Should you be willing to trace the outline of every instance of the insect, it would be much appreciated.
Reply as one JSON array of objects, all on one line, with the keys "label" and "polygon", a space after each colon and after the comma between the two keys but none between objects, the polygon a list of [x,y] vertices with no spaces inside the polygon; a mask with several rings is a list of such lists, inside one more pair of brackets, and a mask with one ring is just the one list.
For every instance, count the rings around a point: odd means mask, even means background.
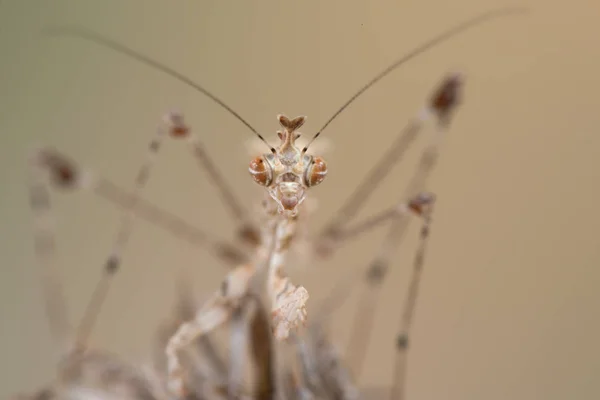
[{"label": "insect", "polygon": [[[194,88],[227,110],[264,143],[269,151],[249,161],[249,176],[263,189],[262,214],[256,219],[244,212],[201,142],[178,111],[166,114],[149,145],[147,162],[138,170],[133,191],[124,191],[105,178],[82,170],[65,155],[53,149],[43,148],[35,151],[30,161],[32,171],[31,204],[37,216],[36,251],[43,263],[47,311],[53,334],[65,350],[61,359],[57,381],[33,397],[38,398],[84,398],[91,395],[103,398],[114,396],[139,399],[144,398],[249,397],[270,398],[287,396],[305,398],[318,397],[355,398],[361,396],[349,371],[323,332],[322,323],[354,284],[344,284],[333,294],[304,334],[301,327],[307,323],[308,289],[291,282],[284,270],[285,263],[298,240],[298,226],[306,215],[305,205],[313,188],[327,181],[328,164],[323,157],[309,152],[311,145],[340,113],[365,91],[410,59],[469,28],[506,12],[502,10],[477,17],[447,31],[395,62],[365,85],[332,116],[302,149],[295,143],[307,118],[278,115],[280,144],[275,148],[255,129],[222,101],[188,78],[125,47],[95,34],[76,30],[50,30],[51,34],[79,37],[110,48],[160,70]],[[136,217],[159,225],[177,236],[207,248],[232,268],[223,280],[220,288],[197,310],[191,304],[164,341],[165,371],[145,374],[111,356],[88,349],[87,342],[112,281],[121,264],[121,255],[132,233]],[[347,241],[388,222],[390,231],[367,270],[365,296],[358,310],[348,357],[354,375],[359,375],[371,326],[368,321],[393,253],[403,237],[410,216],[422,220],[421,240],[414,262],[414,272],[397,344],[399,357],[392,392],[394,398],[401,398],[409,334],[435,199],[427,190],[427,180],[437,161],[438,143],[435,139],[423,153],[416,172],[401,199],[391,208],[361,221],[350,223],[368,197],[407,150],[427,121],[434,120],[438,139],[449,127],[460,100],[463,77],[457,73],[444,78],[427,103],[399,134],[397,140],[321,232],[309,241],[314,259],[327,259]],[[105,264],[104,274],[93,294],[82,321],[71,340],[60,283],[52,264],[54,245],[49,217],[50,209],[47,180],[62,189],[87,189],[119,206],[125,212],[112,250]],[[195,157],[207,173],[238,223],[238,235],[242,245],[217,240],[172,214],[147,202],[141,196],[165,138],[187,140]],[[186,362],[183,354],[196,342],[226,323],[232,324],[231,347],[239,350],[250,343],[254,353],[257,386],[253,393],[244,393],[240,377],[241,351],[236,351],[226,377],[216,361]],[[298,355],[294,362],[274,364],[280,343],[291,345]]]}]

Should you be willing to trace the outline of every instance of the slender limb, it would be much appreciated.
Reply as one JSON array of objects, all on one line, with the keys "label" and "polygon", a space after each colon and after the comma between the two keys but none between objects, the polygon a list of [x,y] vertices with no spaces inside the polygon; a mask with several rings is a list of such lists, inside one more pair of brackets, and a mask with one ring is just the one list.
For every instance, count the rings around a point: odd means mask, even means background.
[{"label": "slender limb", "polygon": [[[148,397],[143,391],[148,389],[147,382],[139,380],[139,375],[119,360],[101,353],[84,351],[86,335],[81,335],[76,342],[77,346],[69,346],[66,357],[62,357],[61,361],[58,366],[59,379],[61,383],[56,397],[62,397],[64,390],[70,393],[77,388],[84,390],[97,388],[104,393],[112,392],[113,386],[108,387],[102,382],[97,382],[98,375],[105,376],[108,372],[113,378],[112,382],[121,389],[121,395],[125,394],[122,390],[131,390],[131,393]],[[40,149],[33,154],[32,161],[33,182],[31,188],[31,204],[40,229],[36,234],[36,253],[47,262],[51,261],[54,253],[54,240],[49,222],[50,210],[50,202],[49,191],[46,186],[48,181],[58,188],[65,190],[72,190],[80,188],[90,182],[87,175],[77,170],[73,164],[59,154],[49,149]],[[60,339],[66,334],[67,326],[66,318],[60,313],[66,313],[62,297],[62,293],[56,280],[56,274],[52,271],[52,275],[45,279],[45,296],[47,300],[48,314],[53,332],[59,332],[56,336]],[[139,173],[137,183],[143,185],[144,181],[143,176],[147,176],[149,170],[146,164]],[[134,204],[133,200],[125,204],[130,207]],[[51,264],[43,273],[50,273]],[[57,294],[61,297],[57,302]],[[152,148],[158,147],[153,144]],[[49,175],[49,179],[44,174]]]},{"label": "slender limb", "polygon": [[[168,232],[177,238],[185,241],[193,245],[207,250],[217,259],[229,266],[235,266],[248,261],[248,256],[238,247],[223,240],[213,238],[201,229],[190,224],[185,220],[171,212],[164,210],[141,198],[138,198],[137,206],[134,211],[138,217]],[[125,207],[131,199],[132,194],[122,189],[104,177],[98,176],[94,178],[94,182],[90,185],[93,192],[100,197],[120,207]]]},{"label": "slender limb", "polygon": [[401,160],[404,154],[416,138],[420,130],[425,119],[415,118],[402,130],[394,142],[362,181],[338,211],[332,220],[326,224],[321,234],[322,236],[331,235],[335,237],[340,228],[352,218],[360,209],[374,190],[383,180],[395,164]]},{"label": "slender limb", "polygon": [[248,344],[247,335],[247,327],[244,315],[243,307],[233,311],[230,327],[230,346],[229,351],[230,357],[228,383],[228,395],[230,399],[238,398],[243,385],[244,369],[246,360],[245,353]]},{"label": "slender limb", "polygon": [[[386,276],[389,265],[395,250],[399,247],[408,226],[408,214],[393,222],[390,230],[383,242],[378,254],[371,263],[367,273],[367,286],[364,288],[354,320],[354,324],[348,348],[348,357],[355,370],[356,377],[361,375],[364,359],[372,330],[374,314],[373,310],[377,309],[381,288]],[[425,193],[420,193],[410,201],[406,210],[415,215],[420,216],[423,208],[431,203],[434,199],[432,195]]]},{"label": "slender limb", "polygon": [[[190,277],[185,274],[181,274],[178,279],[176,291],[177,299],[174,309],[169,314],[169,319],[162,324],[157,333],[157,339],[155,348],[157,351],[154,364],[156,370],[159,371],[161,376],[166,376],[167,368],[165,349],[169,339],[183,322],[193,319],[198,309],[192,291]],[[196,342],[194,346],[190,346],[190,351],[186,355],[191,363],[189,368],[193,369],[194,376],[200,376],[203,381],[211,379],[220,382],[224,382],[227,374],[227,366],[212,341],[208,336],[203,336]]]},{"label": "slender limb", "polygon": [[359,237],[375,229],[400,217],[404,214],[405,210],[408,205],[408,201],[403,201],[393,206],[388,208],[351,225],[342,227],[333,237],[325,238],[320,238],[313,244],[315,248],[314,254],[323,259],[331,257],[334,252],[338,250],[350,241]]},{"label": "slender limb", "polygon": [[[298,356],[303,368],[303,373],[310,388],[317,393],[325,390],[329,396],[337,397],[342,393],[347,393],[342,398],[356,396],[356,389],[353,384],[349,373],[336,351],[326,339],[324,331],[329,318],[339,307],[345,303],[352,290],[362,279],[361,273],[352,273],[338,282],[327,297],[316,308],[317,312],[312,318],[308,329],[311,333],[309,343],[295,336]],[[402,212],[406,212],[410,207],[397,207]],[[368,309],[364,311],[373,312]]]},{"label": "slender limb", "polygon": [[[242,250],[233,245],[222,240],[215,239],[201,229],[190,224],[184,219],[145,200],[138,196],[136,206],[131,210],[139,218],[168,232],[177,238],[185,241],[193,245],[207,250],[219,260],[230,266],[236,266],[247,261],[248,257]],[[48,170],[53,178],[53,183],[60,188],[67,186],[72,189],[79,190],[87,190],[126,211],[135,200],[135,195],[121,188],[107,178],[79,168],[63,154],[53,149],[46,148],[39,151],[39,155],[43,160],[44,165],[40,166]],[[66,178],[60,178],[61,174],[71,177],[69,183],[62,182]]]},{"label": "slender limb", "polygon": [[401,218],[393,223],[376,257],[371,263],[366,276],[367,284],[363,289],[355,315],[348,347],[348,363],[353,366],[354,376],[359,377],[361,373],[367,348],[370,341],[370,337],[372,330],[375,313],[379,299],[382,285],[386,275],[394,251],[399,247],[404,236],[408,223],[408,218]]},{"label": "slender limb", "polygon": [[247,295],[250,279],[255,273],[254,265],[248,264],[240,266],[228,273],[223,282],[220,289],[196,314],[194,319],[181,325],[175,333],[169,340],[166,347],[167,365],[167,384],[170,390],[174,395],[181,396],[185,394],[183,371],[178,352],[193,341],[205,335],[231,319],[233,314],[238,308],[243,298]]},{"label": "slender limb", "polygon": [[[337,239],[333,244],[345,244],[347,240],[352,239],[385,223],[398,219],[405,218],[408,210],[410,211],[411,201],[404,201],[396,205],[363,220],[341,231]],[[345,274],[344,280],[339,280],[326,298],[321,303],[317,308],[319,310],[312,320],[317,323],[322,324],[345,303],[352,290],[362,281],[362,275],[366,272],[361,270],[357,273]]]},{"label": "slender limb", "polygon": [[[381,285],[387,272],[389,262],[394,249],[399,246],[409,221],[405,217],[401,216],[394,221],[378,255],[372,263],[367,277],[369,285],[364,289],[354,321],[349,347],[349,358],[351,365],[355,366],[355,373],[358,377],[361,371],[372,327],[373,312],[378,302]],[[440,139],[443,132],[443,128],[447,127],[450,119],[450,113],[457,102],[458,79],[456,75],[444,81],[432,99],[428,114],[435,113],[438,117],[438,131],[432,142],[423,152],[416,171],[408,185],[407,194],[413,196],[424,188],[428,179],[436,164],[438,155]],[[420,200],[419,195],[409,203],[409,207],[414,213],[416,205],[415,201]]]},{"label": "slender limb", "polygon": [[173,395],[183,397],[186,395],[186,389],[184,385],[184,373],[178,352],[197,338],[206,334],[220,326],[231,318],[232,308],[224,298],[220,294],[216,294],[215,297],[199,310],[194,319],[181,325],[169,341],[166,348],[167,362],[167,385],[169,390]]},{"label": "slender limb", "polygon": [[413,263],[413,269],[407,296],[402,313],[400,325],[400,332],[397,342],[397,351],[393,374],[393,383],[390,394],[390,400],[404,400],[406,387],[407,359],[407,353],[409,342],[409,335],[416,307],[416,305],[423,269],[427,244],[429,236],[431,218],[434,204],[432,203],[427,210],[423,212],[423,223],[421,228],[419,245]]},{"label": "slender limb", "polygon": [[351,226],[343,228],[338,235],[338,241],[353,239],[376,228],[402,214],[402,209],[406,206],[406,202],[403,202],[398,205],[393,206],[363,220],[358,222]]},{"label": "slender limb", "polygon": [[[166,130],[162,125],[158,130],[156,137],[150,142],[147,159],[138,172],[133,193],[125,193],[109,181],[102,178],[98,179],[89,174],[78,171],[74,164],[59,153],[50,149],[44,149],[37,152],[34,157],[34,165],[49,172],[52,183],[61,188],[89,188],[95,193],[120,205],[124,210],[119,230],[110,256],[105,264],[104,273],[94,291],[76,336],[76,347],[82,347],[86,341],[108,292],[113,276],[117,272],[121,259],[121,254],[129,239],[132,232],[134,218],[138,210],[142,210],[141,214],[156,223],[178,233],[180,237],[182,236],[197,243],[204,241],[210,244],[206,235],[186,224],[182,224],[180,219],[155,207],[148,203],[141,200],[139,196],[149,177],[156,156],[161,146]],[[234,247],[219,243],[212,243],[214,249],[218,256],[229,261],[233,259],[237,261],[244,256],[238,258]],[[178,116],[169,114],[165,119],[169,132],[173,135],[177,135],[184,129],[179,123]],[[41,197],[42,193],[39,184],[34,186],[37,198],[36,202],[41,204],[40,210],[44,210],[44,204],[50,204]],[[53,246],[44,234],[45,250],[40,247],[43,256],[53,253]],[[52,313],[56,314],[59,308],[54,300],[48,305],[53,309]],[[53,283],[46,286],[50,289],[55,288],[57,284]]]},{"label": "slender limb", "polygon": [[230,212],[233,218],[239,222],[245,222],[247,218],[246,212],[220,173],[214,162],[210,157],[203,144],[200,140],[197,135],[190,135],[189,141],[195,158],[208,175],[212,184],[218,191]]},{"label": "slender limb", "polygon": [[[84,316],[77,331],[76,340],[76,346],[84,346],[88,337],[91,332],[106,298],[114,277],[120,266],[123,251],[130,239],[132,232],[135,215],[133,211],[136,207],[138,203],[140,193],[146,185],[155,162],[156,157],[161,147],[166,132],[165,127],[161,125],[158,129],[156,136],[149,144],[146,162],[142,164],[135,179],[133,194],[125,208],[113,247],[110,255],[106,261],[102,277],[93,292],[92,297],[84,313]],[[171,116],[167,115],[164,122],[168,125],[171,123]]]},{"label": "slender limb", "polygon": [[[408,191],[408,198],[425,189],[424,184],[435,165],[440,144],[444,133],[448,128],[457,107],[461,102],[461,92],[463,84],[463,78],[460,74],[454,73],[445,78],[434,91],[426,106],[420,111],[419,115],[410,122],[379,162],[375,165],[331,221],[326,225],[319,236],[319,240],[328,243],[335,242],[338,236],[343,234],[342,229],[359,210],[378,185],[389,172],[394,164],[399,161],[401,157],[415,138],[423,123],[427,121],[432,117],[436,117],[436,133],[428,148],[423,152],[416,172],[411,179]],[[366,231],[356,231],[361,234]],[[384,217],[380,215],[379,220]]]},{"label": "slender limb", "polygon": [[253,247],[258,246],[259,234],[255,225],[250,219],[246,211],[220,172],[216,164],[212,159],[197,135],[193,134],[185,124],[181,115],[177,115],[175,120],[177,129],[172,131],[172,136],[176,137],[187,136],[194,156],[200,166],[208,175],[210,182],[220,195],[226,207],[235,221],[239,224],[238,234],[244,242]]},{"label": "slender limb", "polygon": [[39,165],[42,161],[37,153],[30,164],[31,176],[31,181],[29,190],[30,204],[34,218],[35,229],[34,236],[35,253],[39,261],[41,275],[44,304],[46,308],[46,315],[51,334],[61,350],[68,342],[68,335],[70,330],[65,296],[58,270],[55,263],[55,237],[51,215],[51,202],[49,190],[43,179],[44,165]]},{"label": "slender limb", "polygon": [[[333,251],[336,247],[346,243],[350,239],[352,239],[385,223],[398,219],[406,218],[406,212],[410,209],[411,201],[404,201],[396,205],[363,220],[341,231],[335,240],[329,241],[329,247],[325,248],[322,241],[316,244],[322,246],[317,250],[323,256],[330,256]],[[317,308],[318,312],[312,320],[316,323],[324,325],[330,315],[331,315],[345,303],[352,290],[362,281],[363,270],[357,273],[344,274],[343,280],[339,280],[326,298],[321,303]]]}]

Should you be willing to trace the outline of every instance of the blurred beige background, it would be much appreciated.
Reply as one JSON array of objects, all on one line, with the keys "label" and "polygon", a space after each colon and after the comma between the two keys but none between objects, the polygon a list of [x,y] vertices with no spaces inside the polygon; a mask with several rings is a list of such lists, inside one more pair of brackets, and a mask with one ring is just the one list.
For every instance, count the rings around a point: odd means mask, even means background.
[{"label": "blurred beige background", "polygon": [[[445,73],[457,67],[466,73],[465,104],[458,113],[430,188],[440,196],[410,352],[408,399],[600,399],[600,324],[599,319],[600,203],[600,147],[598,97],[600,90],[599,3],[591,0],[555,1],[527,0],[532,14],[494,20],[455,38],[411,62],[373,88],[329,127],[324,136],[331,140],[328,180],[311,193],[321,204],[313,228],[317,229],[400,130],[394,121],[410,118]],[[276,114],[309,115],[304,134],[312,134],[360,86],[406,51],[452,25],[487,10],[513,4],[502,0],[484,0],[235,2],[119,0],[11,1],[0,3],[0,72],[1,279],[0,396],[38,386],[52,376],[53,350],[44,317],[32,248],[31,221],[26,194],[26,156],[33,143],[51,144],[123,186],[129,186],[145,154],[146,146],[163,112],[172,108],[182,109],[249,207],[261,194],[247,174],[249,133],[240,123],[204,97],[164,75],[127,58],[78,39],[41,39],[39,30],[52,25],[76,25],[102,33],[171,66],[205,85],[272,139],[277,128]],[[171,307],[175,276],[181,268],[192,268],[199,294],[210,293],[222,277],[223,269],[210,255],[140,221],[93,338],[95,344],[143,360],[150,346],[150,331]],[[55,197],[59,257],[72,314],[79,317],[115,235],[120,212],[87,192]],[[183,143],[167,142],[144,196],[224,238],[234,226]],[[399,303],[404,299],[407,277],[418,230],[413,224],[387,283],[362,383],[369,387],[389,384]],[[325,268],[305,272],[302,282],[318,300],[344,274],[369,262],[385,230],[381,230],[348,247]],[[418,155],[417,147],[369,201],[364,216],[390,205],[401,193]],[[355,296],[336,319],[334,334],[344,349]]]}]

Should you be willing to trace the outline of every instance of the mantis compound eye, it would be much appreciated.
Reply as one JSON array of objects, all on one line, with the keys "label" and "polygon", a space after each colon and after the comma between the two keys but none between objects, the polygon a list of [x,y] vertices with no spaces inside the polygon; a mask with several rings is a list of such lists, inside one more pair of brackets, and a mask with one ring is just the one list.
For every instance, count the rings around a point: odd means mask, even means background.
[{"label": "mantis compound eye", "polygon": [[253,159],[250,163],[249,167],[249,171],[254,181],[262,186],[269,186],[272,181],[272,171],[270,166],[262,156],[260,156]]},{"label": "mantis compound eye", "polygon": [[325,178],[327,174],[327,165],[325,161],[322,157],[314,157],[311,162],[305,173],[304,180],[305,185],[308,187],[316,186],[322,182]]}]

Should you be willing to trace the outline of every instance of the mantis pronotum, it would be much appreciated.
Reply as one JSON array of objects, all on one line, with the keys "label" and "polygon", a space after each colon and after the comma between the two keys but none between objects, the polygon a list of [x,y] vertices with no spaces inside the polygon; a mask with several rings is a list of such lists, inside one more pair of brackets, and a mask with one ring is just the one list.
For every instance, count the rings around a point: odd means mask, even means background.
[{"label": "mantis pronotum", "polygon": [[[297,243],[297,226],[305,216],[304,203],[313,188],[325,181],[328,166],[323,158],[309,153],[311,145],[340,113],[366,90],[410,59],[461,32],[505,11],[479,16],[445,32],[391,65],[364,86],[331,117],[302,149],[295,144],[306,118],[278,115],[280,146],[270,146],[261,134],[222,101],[191,80],[123,46],[94,34],[70,30],[52,30],[53,34],[79,37],[113,49],[160,70],[193,87],[230,112],[267,146],[269,152],[250,161],[249,170],[252,179],[263,188],[263,214],[258,218],[248,215],[234,195],[210,158],[200,139],[185,122],[181,113],[171,112],[165,116],[148,148],[148,160],[139,170],[132,193],[121,189],[105,178],[79,169],[67,157],[53,149],[37,149],[31,160],[33,183],[31,187],[32,207],[38,216],[39,228],[36,235],[36,251],[45,264],[47,313],[58,343],[66,347],[56,383],[48,390],[38,393],[38,397],[62,397],[85,398],[90,395],[109,399],[109,393],[130,398],[188,398],[210,396],[247,397],[239,388],[239,378],[230,376],[227,392],[221,392],[222,381],[212,383],[210,373],[198,368],[203,377],[202,384],[192,381],[180,354],[195,340],[236,319],[251,303],[254,308],[251,318],[252,339],[284,341],[295,344],[298,350],[298,367],[276,374],[271,367],[264,366],[256,396],[268,398],[283,395],[285,386],[288,396],[352,398],[359,396],[351,376],[315,324],[311,335],[304,336],[300,328],[307,320],[306,303],[310,295],[305,287],[292,284],[283,270],[289,250]],[[121,264],[121,255],[133,230],[135,217],[141,217],[166,229],[181,238],[203,246],[232,267],[215,294],[196,311],[187,313],[165,344],[166,376],[140,375],[135,370],[87,350],[87,340],[112,281]],[[394,250],[402,239],[409,216],[418,217],[424,224],[421,242],[415,261],[415,272],[421,271],[434,197],[426,191],[426,180],[437,159],[439,137],[449,126],[456,107],[459,103],[462,76],[454,73],[445,78],[416,117],[401,131],[395,143],[320,234],[309,241],[316,259],[328,257],[346,241],[385,223],[390,223],[390,231],[367,272],[368,296],[361,304],[372,307]],[[100,281],[74,337],[70,340],[62,292],[51,263],[54,249],[51,228],[47,221],[50,205],[45,173],[56,187],[68,189],[85,188],[114,203],[124,211],[123,219]],[[234,244],[217,239],[141,198],[142,191],[149,178],[153,163],[166,139],[188,140],[193,155],[208,175],[237,224],[240,243]],[[364,220],[350,224],[352,218],[395,163],[399,160],[427,121],[434,119],[437,133],[434,141],[423,154],[419,167],[402,199],[393,207]],[[360,372],[365,344],[369,337],[370,324],[364,322],[366,310],[359,310],[349,359],[356,375]],[[406,348],[418,279],[416,274],[402,322],[398,346],[403,355]],[[399,360],[398,377],[392,393],[395,398],[402,396],[403,363]],[[119,379],[107,380],[103,378],[108,368]],[[266,345],[263,353],[272,356],[273,345]],[[256,324],[269,325],[267,333]]]}]

